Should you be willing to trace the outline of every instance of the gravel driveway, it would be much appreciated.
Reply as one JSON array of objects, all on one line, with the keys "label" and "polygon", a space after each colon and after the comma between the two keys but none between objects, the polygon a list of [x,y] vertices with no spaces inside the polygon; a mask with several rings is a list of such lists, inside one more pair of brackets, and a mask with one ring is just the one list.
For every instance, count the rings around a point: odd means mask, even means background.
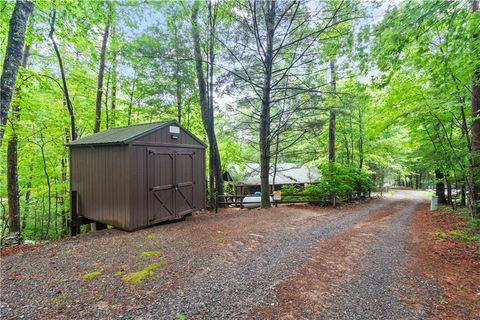
[{"label": "gravel driveway", "polygon": [[[423,306],[436,296],[436,291],[428,283],[409,274],[404,267],[410,236],[406,231],[410,218],[419,203],[425,201],[421,193],[410,191],[397,191],[394,195],[382,199],[334,209],[307,207],[284,207],[265,210],[227,210],[216,215],[211,213],[194,215],[181,222],[162,225],[132,233],[110,230],[84,235],[72,240],[53,242],[34,250],[3,258],[1,269],[1,319],[20,318],[76,319],[95,318],[150,319],[176,319],[185,316],[189,319],[426,319]],[[159,262],[163,264],[140,283],[125,282],[122,276]],[[99,272],[98,276],[88,279],[83,276],[92,272]],[[156,251],[157,255],[147,256],[141,253]],[[417,294],[426,288],[431,295]]]}]

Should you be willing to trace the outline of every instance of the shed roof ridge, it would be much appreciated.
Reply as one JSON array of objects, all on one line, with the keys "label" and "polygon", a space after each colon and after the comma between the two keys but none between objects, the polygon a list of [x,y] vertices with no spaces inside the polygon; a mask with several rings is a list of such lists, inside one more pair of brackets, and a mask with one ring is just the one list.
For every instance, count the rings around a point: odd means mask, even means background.
[{"label": "shed roof ridge", "polygon": [[170,124],[178,124],[174,118],[170,120],[166,120],[154,122],[142,123],[118,127],[110,128],[106,130],[86,136],[66,144],[68,146],[84,145],[117,144],[126,144],[132,141],[150,133],[151,132],[162,128]]},{"label": "shed roof ridge", "polygon": [[133,124],[129,125],[121,126],[110,128],[104,131],[103,132],[114,129],[118,129],[130,127],[137,126],[149,125],[158,124],[164,124],[176,121],[175,119],[172,119],[168,120],[156,121],[150,122]]}]

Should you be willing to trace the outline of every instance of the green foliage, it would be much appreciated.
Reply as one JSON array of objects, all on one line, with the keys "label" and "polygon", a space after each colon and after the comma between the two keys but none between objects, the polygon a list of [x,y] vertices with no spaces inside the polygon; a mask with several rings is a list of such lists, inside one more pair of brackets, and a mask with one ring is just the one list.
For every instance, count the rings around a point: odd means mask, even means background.
[{"label": "green foliage", "polygon": [[296,185],[292,185],[289,184],[281,186],[281,190],[282,194],[300,194],[302,191],[300,187]]},{"label": "green foliage", "polygon": [[332,201],[334,195],[337,203],[350,199],[356,194],[358,196],[365,196],[374,189],[375,184],[365,171],[361,170],[356,167],[349,165],[342,165],[337,163],[329,162],[321,165],[320,168],[321,175],[320,182],[308,186],[304,189],[305,194],[310,194],[315,196],[315,200],[321,203],[328,203]]},{"label": "green foliage", "polygon": [[139,271],[131,273],[126,274],[122,276],[122,280],[128,282],[138,284],[142,283],[145,278],[153,275],[155,270],[166,265],[166,262],[161,261],[163,262],[159,262],[151,264],[147,266],[143,269]]},{"label": "green foliage", "polygon": [[287,195],[298,194],[302,194],[303,192],[302,188],[296,185],[284,185],[281,187],[282,197],[282,201],[288,201],[301,200],[305,200],[309,199],[307,197],[295,196],[289,196]]}]

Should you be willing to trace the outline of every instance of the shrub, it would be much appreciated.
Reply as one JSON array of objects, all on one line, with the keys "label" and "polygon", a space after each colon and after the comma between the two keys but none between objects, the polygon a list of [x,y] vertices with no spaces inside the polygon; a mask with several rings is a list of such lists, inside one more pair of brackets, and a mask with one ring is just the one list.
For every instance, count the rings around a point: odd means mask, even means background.
[{"label": "shrub", "polygon": [[298,196],[289,196],[287,195],[297,194],[299,195],[303,193],[302,189],[300,186],[296,185],[282,185],[281,189],[282,195],[282,200],[285,201],[296,201],[307,200],[307,198],[306,197]]},{"label": "shrub", "polygon": [[355,193],[359,196],[364,196],[375,188],[375,184],[365,171],[363,171],[356,167],[349,165],[345,165],[329,162],[321,165],[319,168],[321,175],[319,182],[308,186],[304,189],[305,194],[309,194],[313,195],[314,199],[322,204],[327,203],[331,203],[334,195],[337,203],[349,200],[353,197]]}]

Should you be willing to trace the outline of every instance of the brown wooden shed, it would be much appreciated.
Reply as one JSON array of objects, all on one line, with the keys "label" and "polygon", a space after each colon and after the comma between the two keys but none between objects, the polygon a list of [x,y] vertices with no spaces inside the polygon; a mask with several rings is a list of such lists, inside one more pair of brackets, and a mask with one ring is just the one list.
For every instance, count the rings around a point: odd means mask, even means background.
[{"label": "brown wooden shed", "polygon": [[168,220],[179,219],[187,214],[204,208],[206,196],[205,187],[205,144],[175,121],[175,120],[134,125],[114,128],[82,138],[67,144],[70,148],[70,185],[72,194],[77,193],[77,206],[79,215],[91,220],[105,224],[109,224],[121,229],[130,231]]}]

